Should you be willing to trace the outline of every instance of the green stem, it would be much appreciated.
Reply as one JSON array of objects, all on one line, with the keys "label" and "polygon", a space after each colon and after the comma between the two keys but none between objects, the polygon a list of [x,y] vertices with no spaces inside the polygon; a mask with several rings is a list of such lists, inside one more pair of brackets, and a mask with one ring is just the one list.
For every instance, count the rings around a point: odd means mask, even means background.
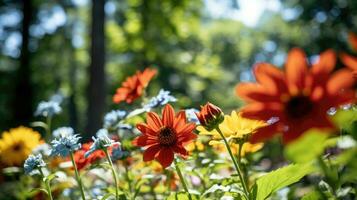
[{"label": "green stem", "polygon": [[188,190],[188,188],[183,176],[179,167],[177,163],[176,159],[174,159],[174,165],[175,163],[176,170],[180,178],[181,182],[181,185],[182,183],[184,189],[188,195],[189,199],[190,200],[192,200],[192,197]]},{"label": "green stem", "polygon": [[132,188],[132,182],[129,176],[129,171],[127,166],[125,163],[125,177],[128,183],[129,192],[131,193],[133,189]]},{"label": "green stem", "polygon": [[44,180],[46,187],[47,192],[50,200],[53,200],[51,189],[49,181],[46,179],[45,178],[44,174],[41,168],[39,168],[40,173],[42,177]]},{"label": "green stem", "polygon": [[52,118],[49,116],[47,116],[46,119],[46,125],[47,125],[46,129],[46,133],[45,137],[46,141],[49,141],[51,134],[51,128]]},{"label": "green stem", "polygon": [[240,180],[243,187],[244,192],[246,199],[249,199],[250,194],[245,182],[244,178],[243,178],[241,170],[232,152],[228,142],[219,128],[218,126],[216,129],[218,133],[219,133],[222,138],[224,142],[228,152],[232,160],[239,177]]},{"label": "green stem", "polygon": [[117,173],[116,172],[112,161],[109,154],[107,149],[104,149],[105,154],[108,161],[111,167],[111,169],[115,185],[116,199],[117,200],[119,200],[119,196],[118,181]]},{"label": "green stem", "polygon": [[79,186],[82,198],[82,200],[85,200],[85,196],[83,187],[81,179],[77,168],[76,164],[74,160],[73,152],[70,152],[70,156],[72,163],[73,166],[75,171],[75,175],[77,180],[77,182]]}]

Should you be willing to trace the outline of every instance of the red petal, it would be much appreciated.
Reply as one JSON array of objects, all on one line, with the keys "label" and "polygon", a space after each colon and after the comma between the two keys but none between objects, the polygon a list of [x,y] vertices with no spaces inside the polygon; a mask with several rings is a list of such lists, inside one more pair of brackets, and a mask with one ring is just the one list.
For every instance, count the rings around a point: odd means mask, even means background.
[{"label": "red petal", "polygon": [[287,92],[287,87],[284,74],[283,72],[273,65],[266,63],[259,63],[254,66],[253,70],[255,77],[260,84],[267,88],[275,94],[279,93],[283,93]]},{"label": "red petal", "polygon": [[191,141],[196,139],[197,137],[197,135],[191,132],[185,132],[187,133],[180,134],[178,137],[177,141],[178,143],[182,143],[183,145],[187,145],[186,144],[191,142]]},{"label": "red petal", "polygon": [[357,35],[352,32],[350,32],[348,36],[349,42],[352,47],[354,51],[357,51]]},{"label": "red petal", "polygon": [[184,125],[177,128],[176,131],[177,135],[179,135],[192,132],[196,127],[196,124],[194,123],[188,123]]},{"label": "red petal", "polygon": [[352,87],[355,82],[353,75],[350,70],[346,69],[341,69],[334,73],[330,78],[327,83],[327,87],[328,93],[332,95],[337,93],[341,91],[342,90],[352,88]]},{"label": "red petal", "polygon": [[163,110],[162,115],[162,121],[164,125],[169,127],[173,127],[174,120],[175,116],[175,112],[173,108],[170,104],[166,104],[166,105]]},{"label": "red petal", "polygon": [[325,76],[331,73],[333,70],[335,66],[336,62],[336,55],[334,51],[330,49],[329,49],[320,54],[319,60],[314,64],[311,70],[314,75],[321,75]]},{"label": "red petal", "polygon": [[136,126],[138,130],[142,133],[147,135],[156,136],[157,134],[157,132],[156,132],[150,128],[145,124],[143,123],[138,123],[140,124],[136,124],[138,125]]},{"label": "red petal", "polygon": [[357,70],[357,58],[344,53],[340,54],[341,61],[349,68],[353,70]]},{"label": "red petal", "polygon": [[291,94],[295,94],[299,91],[304,89],[305,83],[305,79],[308,73],[307,63],[305,54],[302,50],[298,48],[294,48],[289,52],[285,67],[286,75],[287,80],[289,84],[289,90]]},{"label": "red petal", "polygon": [[165,168],[169,166],[170,166],[173,161],[174,157],[174,153],[172,149],[169,147],[163,147],[165,148],[161,148],[161,149],[158,154],[157,153],[156,160],[163,166],[161,167]]},{"label": "red petal", "polygon": [[151,146],[145,150],[143,155],[143,159],[145,162],[150,161],[154,159],[161,148],[162,147],[159,144]]},{"label": "red petal", "polygon": [[280,103],[252,103],[245,106],[241,109],[242,113],[242,116],[247,118],[263,120],[268,120],[273,117],[277,117],[282,118],[284,117],[283,109],[283,105]]},{"label": "red petal", "polygon": [[257,130],[250,138],[250,142],[253,143],[257,143],[262,142],[273,137],[274,135],[278,134],[278,123],[274,123],[276,124],[269,125],[258,129]]},{"label": "red petal", "polygon": [[150,128],[154,131],[156,132],[160,130],[163,126],[163,124],[160,118],[156,113],[152,112],[148,112],[147,115],[147,123]]},{"label": "red petal", "polygon": [[187,150],[182,146],[174,146],[173,149],[174,152],[179,154],[181,157],[186,158],[189,154]]},{"label": "red petal", "polygon": [[146,135],[141,135],[143,136],[139,136],[135,138],[132,142],[133,145],[143,147],[149,145],[156,144],[157,142],[157,140],[153,138],[151,138]]},{"label": "red petal", "polygon": [[279,96],[271,94],[273,93],[273,92],[269,90],[269,89],[257,84],[253,83],[241,83],[237,85],[236,90],[236,94],[241,98],[249,102],[256,101],[262,101],[266,102],[271,101],[279,101]]},{"label": "red petal", "polygon": [[186,122],[186,116],[185,111],[180,111],[176,116],[176,118],[174,120],[173,128],[176,130],[180,127],[184,125]]}]

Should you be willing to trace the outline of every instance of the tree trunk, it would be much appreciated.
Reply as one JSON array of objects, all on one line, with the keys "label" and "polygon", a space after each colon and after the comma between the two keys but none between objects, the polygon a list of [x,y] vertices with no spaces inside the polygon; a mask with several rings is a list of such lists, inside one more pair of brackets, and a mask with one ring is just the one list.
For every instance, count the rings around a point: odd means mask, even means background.
[{"label": "tree trunk", "polygon": [[33,113],[33,109],[32,105],[33,101],[33,93],[31,81],[30,57],[30,53],[28,49],[29,39],[29,29],[32,18],[33,10],[32,0],[23,0],[23,9],[22,34],[22,43],[21,50],[19,67],[17,70],[15,85],[15,90],[13,103],[14,123],[19,123],[14,125],[25,124],[29,123],[29,122],[32,117]]},{"label": "tree trunk", "polygon": [[106,89],[105,80],[105,39],[104,32],[105,18],[105,14],[104,10],[105,0],[92,0],[92,16],[91,39],[91,63],[89,69],[89,83],[87,93],[88,91],[88,101],[87,120],[86,133],[84,137],[87,138],[95,133],[101,127],[105,106],[105,94],[106,96],[105,87]]}]

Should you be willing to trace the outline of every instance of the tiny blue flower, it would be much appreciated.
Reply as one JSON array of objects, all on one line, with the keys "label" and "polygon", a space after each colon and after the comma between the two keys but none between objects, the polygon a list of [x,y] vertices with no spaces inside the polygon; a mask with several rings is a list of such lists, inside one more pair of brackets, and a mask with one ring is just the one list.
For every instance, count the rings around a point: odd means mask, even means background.
[{"label": "tiny blue flower", "polygon": [[64,137],[55,138],[51,143],[52,145],[51,156],[53,156],[57,155],[63,157],[65,157],[69,155],[70,153],[75,151],[81,148],[81,143],[80,145],[79,140],[80,138],[78,134],[74,135],[71,135]]},{"label": "tiny blue flower", "polygon": [[127,151],[122,150],[121,147],[115,147],[117,148],[113,148],[111,158],[112,156],[112,160],[119,160],[124,158],[128,156],[129,156],[129,152]]},{"label": "tiny blue flower", "polygon": [[60,127],[53,131],[53,136],[57,138],[60,137],[66,137],[72,135],[74,135],[74,131],[73,128],[69,127]]},{"label": "tiny blue flower", "polygon": [[24,169],[26,174],[29,174],[35,170],[39,169],[39,168],[47,166],[45,165],[47,164],[43,161],[42,156],[41,154],[35,155],[31,154],[26,160],[24,164]]},{"label": "tiny blue flower", "polygon": [[112,110],[111,112],[107,113],[104,117],[104,128],[110,129],[111,128],[116,128],[117,125],[126,115],[127,114],[126,111],[118,110]]},{"label": "tiny blue flower", "polygon": [[191,122],[198,124],[200,124],[200,123],[195,113],[198,113],[199,111],[199,110],[192,108],[191,109],[187,109],[185,110],[186,116],[188,121]]},{"label": "tiny blue flower", "polygon": [[162,89],[158,92],[160,93],[156,96],[151,98],[148,103],[143,106],[144,109],[149,110],[156,107],[165,105],[166,104],[170,102],[176,102],[177,100],[174,96],[170,95],[170,91],[166,91]]},{"label": "tiny blue flower", "polygon": [[92,137],[93,141],[94,141],[89,150],[85,153],[85,157],[87,157],[95,151],[98,150],[104,150],[111,146],[116,145],[120,145],[120,143],[113,140],[109,138],[108,134],[108,130],[106,129],[100,129],[96,134],[97,137]]},{"label": "tiny blue flower", "polygon": [[56,114],[60,113],[62,111],[62,107],[61,109],[59,102],[51,101],[43,101],[39,103],[35,112],[35,116],[38,116],[51,117]]}]

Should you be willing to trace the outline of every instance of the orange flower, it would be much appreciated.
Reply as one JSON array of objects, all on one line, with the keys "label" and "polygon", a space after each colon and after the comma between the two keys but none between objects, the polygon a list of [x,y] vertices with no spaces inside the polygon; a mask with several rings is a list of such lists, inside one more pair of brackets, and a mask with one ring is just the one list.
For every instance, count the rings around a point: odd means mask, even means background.
[{"label": "orange flower", "polygon": [[[80,149],[74,153],[74,159],[77,166],[78,170],[80,170],[91,164],[100,160],[106,157],[105,153],[101,150],[97,150],[95,151],[86,158],[85,155],[86,152],[89,151],[90,148],[93,142],[90,142],[83,144],[81,149]],[[108,152],[111,156],[112,149],[113,148],[108,148]]]},{"label": "orange flower", "polygon": [[127,103],[131,103],[139,97],[141,96],[144,90],[148,85],[148,84],[153,77],[158,72],[154,69],[146,68],[143,72],[137,71],[135,75],[129,77],[123,82],[121,87],[117,89],[116,93],[113,97],[113,102],[115,103],[119,103],[123,101],[126,101]]},{"label": "orange flower", "polygon": [[143,159],[145,162],[150,161],[156,159],[162,166],[164,168],[168,167],[173,161],[175,152],[176,153],[185,159],[188,155],[188,151],[183,147],[198,137],[192,132],[195,128],[195,123],[187,123],[186,118],[185,111],[180,111],[175,117],[175,112],[171,105],[167,104],[163,110],[161,119],[156,113],[152,112],[148,112],[147,117],[147,124],[141,123],[137,125],[137,129],[143,134],[132,141],[133,145],[143,147],[147,147],[143,155]]},{"label": "orange flower", "polygon": [[[341,53],[340,57],[342,62],[349,68],[353,71],[354,78],[356,78],[357,80],[357,57],[352,56],[345,53]],[[357,51],[357,34],[356,36],[353,32],[349,33],[349,41],[352,48],[356,53]]]},{"label": "orange flower", "polygon": [[254,73],[257,83],[241,83],[237,86],[236,91],[239,96],[249,104],[242,108],[243,117],[270,121],[270,125],[258,129],[256,133],[252,136],[251,141],[255,143],[268,139],[277,133],[281,133],[285,144],[299,137],[302,133],[311,128],[335,128],[328,117],[327,112],[330,108],[353,102],[355,99],[355,93],[352,88],[354,81],[351,72],[347,69],[341,69],[332,74],[331,73],[335,65],[336,59],[335,53],[331,50],[326,51],[320,55],[318,62],[309,69],[305,55],[302,50],[295,48],[289,52],[285,67],[285,71],[282,71],[270,64],[264,63],[257,64],[254,69]]},{"label": "orange flower", "polygon": [[202,106],[201,107],[201,111],[197,113],[195,113],[197,117],[200,122],[200,124],[204,127],[209,131],[210,131],[217,127],[224,119],[223,113],[221,109],[213,104],[209,102]]}]

